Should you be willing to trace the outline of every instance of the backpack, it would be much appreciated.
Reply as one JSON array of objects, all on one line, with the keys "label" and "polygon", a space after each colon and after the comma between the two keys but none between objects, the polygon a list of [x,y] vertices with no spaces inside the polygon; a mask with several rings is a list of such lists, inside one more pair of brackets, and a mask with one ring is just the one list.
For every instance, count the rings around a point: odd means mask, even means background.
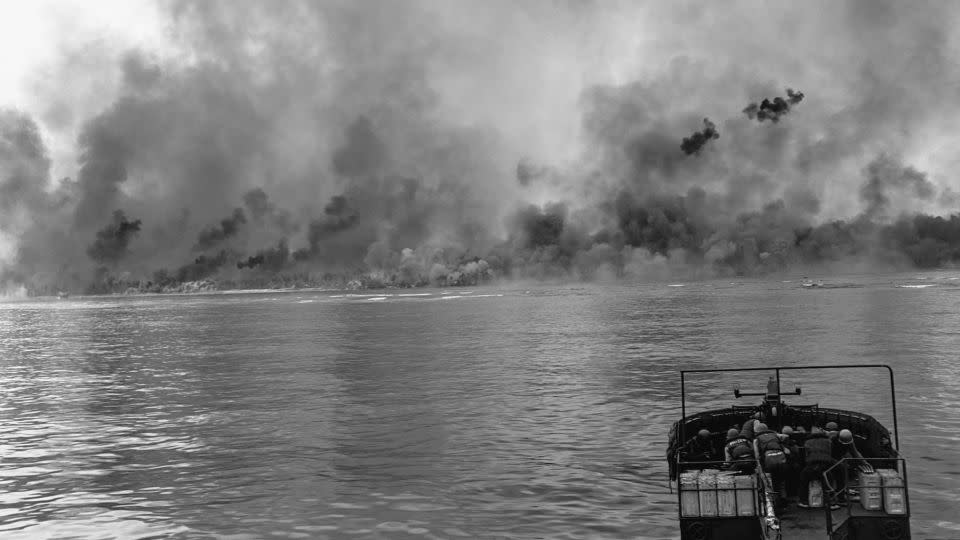
[{"label": "backpack", "polygon": [[767,450],[763,456],[763,463],[765,468],[771,468],[785,465],[787,461],[785,453],[781,450]]}]

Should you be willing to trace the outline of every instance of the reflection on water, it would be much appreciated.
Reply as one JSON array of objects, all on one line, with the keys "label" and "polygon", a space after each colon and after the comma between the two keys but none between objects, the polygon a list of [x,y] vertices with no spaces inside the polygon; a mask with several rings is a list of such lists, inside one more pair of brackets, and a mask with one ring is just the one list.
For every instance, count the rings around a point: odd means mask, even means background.
[{"label": "reflection on water", "polygon": [[[805,290],[784,282],[716,282],[624,287],[605,286],[370,294],[303,292],[183,297],[71,299],[0,304],[0,534],[4,538],[544,538],[677,538],[675,498],[667,492],[664,448],[667,428],[679,413],[677,368],[816,363],[890,363],[897,369],[902,444],[910,460],[915,535],[947,539],[960,531],[959,504],[946,495],[957,482],[960,370],[952,357],[960,344],[960,283],[947,276],[925,276],[928,288],[913,288],[917,275],[860,280],[860,288]],[[802,401],[870,410],[882,419],[889,404],[881,377],[850,375],[839,379],[808,372],[785,375],[785,385],[803,385]],[[703,406],[730,403],[732,384],[762,387],[766,374],[755,377],[691,381],[692,398]]]}]

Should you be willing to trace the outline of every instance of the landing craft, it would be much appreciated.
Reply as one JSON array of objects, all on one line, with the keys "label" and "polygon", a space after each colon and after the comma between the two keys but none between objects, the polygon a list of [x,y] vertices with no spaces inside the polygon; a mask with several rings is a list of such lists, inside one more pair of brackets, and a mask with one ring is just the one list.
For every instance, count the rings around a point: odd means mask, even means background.
[{"label": "landing craft", "polygon": [[[899,453],[894,377],[892,369],[885,365],[840,365],[681,371],[681,418],[671,427],[667,457],[671,483],[678,495],[678,516],[682,540],[876,540],[903,540],[911,538],[908,484],[906,462]],[[737,463],[750,472],[737,472],[716,449],[723,449],[728,429],[738,428],[753,418],[760,418],[772,431],[781,432],[786,425],[795,430],[782,441],[794,443],[799,451],[798,465],[803,463],[804,441],[810,437],[814,426],[823,427],[835,422],[837,431],[849,430],[862,459],[843,458],[809,483],[810,495],[806,502],[787,497],[787,507],[777,507],[774,481],[756,458]],[[888,371],[894,435],[872,416],[855,411],[821,407],[817,404],[793,405],[782,400],[782,396],[801,396],[801,387],[785,393],[780,388],[780,372],[795,370],[832,370],[837,369],[867,369]],[[738,406],[687,414],[685,381],[688,374],[743,373],[773,371],[764,393],[744,393],[735,387],[734,398],[757,396],[764,398],[758,406]],[[708,432],[712,456],[701,452],[694,442],[700,431]],[[787,485],[798,485],[801,480],[798,466],[787,471]],[[844,476],[848,479],[845,486],[834,481]]]}]

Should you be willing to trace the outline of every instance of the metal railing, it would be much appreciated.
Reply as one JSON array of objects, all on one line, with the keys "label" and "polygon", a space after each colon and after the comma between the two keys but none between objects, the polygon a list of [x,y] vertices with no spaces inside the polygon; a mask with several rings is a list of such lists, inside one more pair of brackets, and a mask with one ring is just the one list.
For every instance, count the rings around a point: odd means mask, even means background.
[{"label": "metal railing", "polygon": [[885,364],[838,364],[836,365],[824,365],[777,367],[731,368],[707,369],[681,370],[681,398],[682,414],[679,429],[679,441],[687,441],[685,428],[686,414],[686,395],[685,382],[686,374],[695,373],[747,372],[774,371],[778,395],[780,395],[780,371],[818,370],[829,369],[873,369],[882,368],[888,371],[890,383],[890,393],[893,423],[895,449],[899,452],[899,431],[897,423],[897,417],[894,374],[892,368]]},{"label": "metal railing", "polygon": [[[863,498],[866,494],[865,490],[874,489],[880,490],[879,510],[864,510],[881,512],[883,515],[910,518],[910,512],[907,468],[905,458],[861,458],[845,457],[832,465],[822,473],[822,482],[824,487],[826,524],[827,533],[831,535],[837,530],[844,520],[840,520],[837,528],[833,528],[833,515],[830,509],[831,504],[839,502],[839,494],[846,493],[846,513],[848,519],[851,515],[851,509],[858,501],[863,507]],[[896,468],[885,467],[873,469],[873,471],[886,470],[893,470],[897,472],[902,485],[894,486],[885,486],[882,482],[878,485],[864,485],[859,482],[864,471],[847,465],[851,463],[859,465],[865,463],[881,463],[886,466],[892,462],[896,462]],[[886,508],[886,500],[889,490],[902,490],[904,511],[900,513],[887,513]],[[843,474],[843,483],[839,486],[831,485],[831,476],[835,477],[839,474]],[[851,500],[850,489],[856,489],[859,501]],[[860,470],[852,481],[849,473]]]}]

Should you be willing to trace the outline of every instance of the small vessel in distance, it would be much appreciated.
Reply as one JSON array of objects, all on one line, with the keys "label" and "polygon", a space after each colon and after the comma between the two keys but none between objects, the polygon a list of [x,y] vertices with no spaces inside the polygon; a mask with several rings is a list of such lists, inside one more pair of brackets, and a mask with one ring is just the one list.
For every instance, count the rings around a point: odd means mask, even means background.
[{"label": "small vessel in distance", "polygon": [[65,299],[69,298],[70,294],[69,292],[65,291],[58,291],[57,296],[58,299]]},{"label": "small vessel in distance", "polygon": [[[899,452],[893,369],[885,365],[838,365],[760,368],[681,370],[681,417],[670,430],[667,454],[671,486],[676,488],[678,499],[678,516],[682,540],[715,540],[732,539],[755,540],[901,540],[911,538],[909,501],[906,462]],[[794,497],[785,508],[777,507],[773,481],[754,456],[754,470],[745,472],[733,470],[723,453],[727,431],[758,417],[773,431],[780,433],[785,425],[794,428],[794,433],[788,436],[799,450],[799,465],[788,469],[788,485],[799,485],[803,460],[804,442],[814,428],[836,423],[835,431],[850,430],[862,460],[844,457],[813,481],[809,507],[800,507]],[[840,370],[858,369],[888,370],[894,435],[871,415],[855,411],[822,407],[818,404],[797,405],[784,402],[782,396],[801,396],[801,387],[782,393],[780,386],[781,372],[799,370]],[[765,392],[746,393],[734,388],[734,398],[753,396],[763,397],[758,405],[739,405],[687,414],[687,375],[701,375],[758,372],[772,372]],[[709,434],[712,456],[705,456],[694,442],[700,432]],[[830,482],[850,470],[846,485]]]},{"label": "small vessel in distance", "polygon": [[824,282],[821,280],[814,281],[806,277],[804,277],[801,283],[801,287],[806,288],[820,288],[824,287]]},{"label": "small vessel in distance", "polygon": [[804,277],[800,285],[802,289],[839,289],[860,288],[864,285],[856,283],[826,283],[822,280],[818,280],[814,281]]}]

